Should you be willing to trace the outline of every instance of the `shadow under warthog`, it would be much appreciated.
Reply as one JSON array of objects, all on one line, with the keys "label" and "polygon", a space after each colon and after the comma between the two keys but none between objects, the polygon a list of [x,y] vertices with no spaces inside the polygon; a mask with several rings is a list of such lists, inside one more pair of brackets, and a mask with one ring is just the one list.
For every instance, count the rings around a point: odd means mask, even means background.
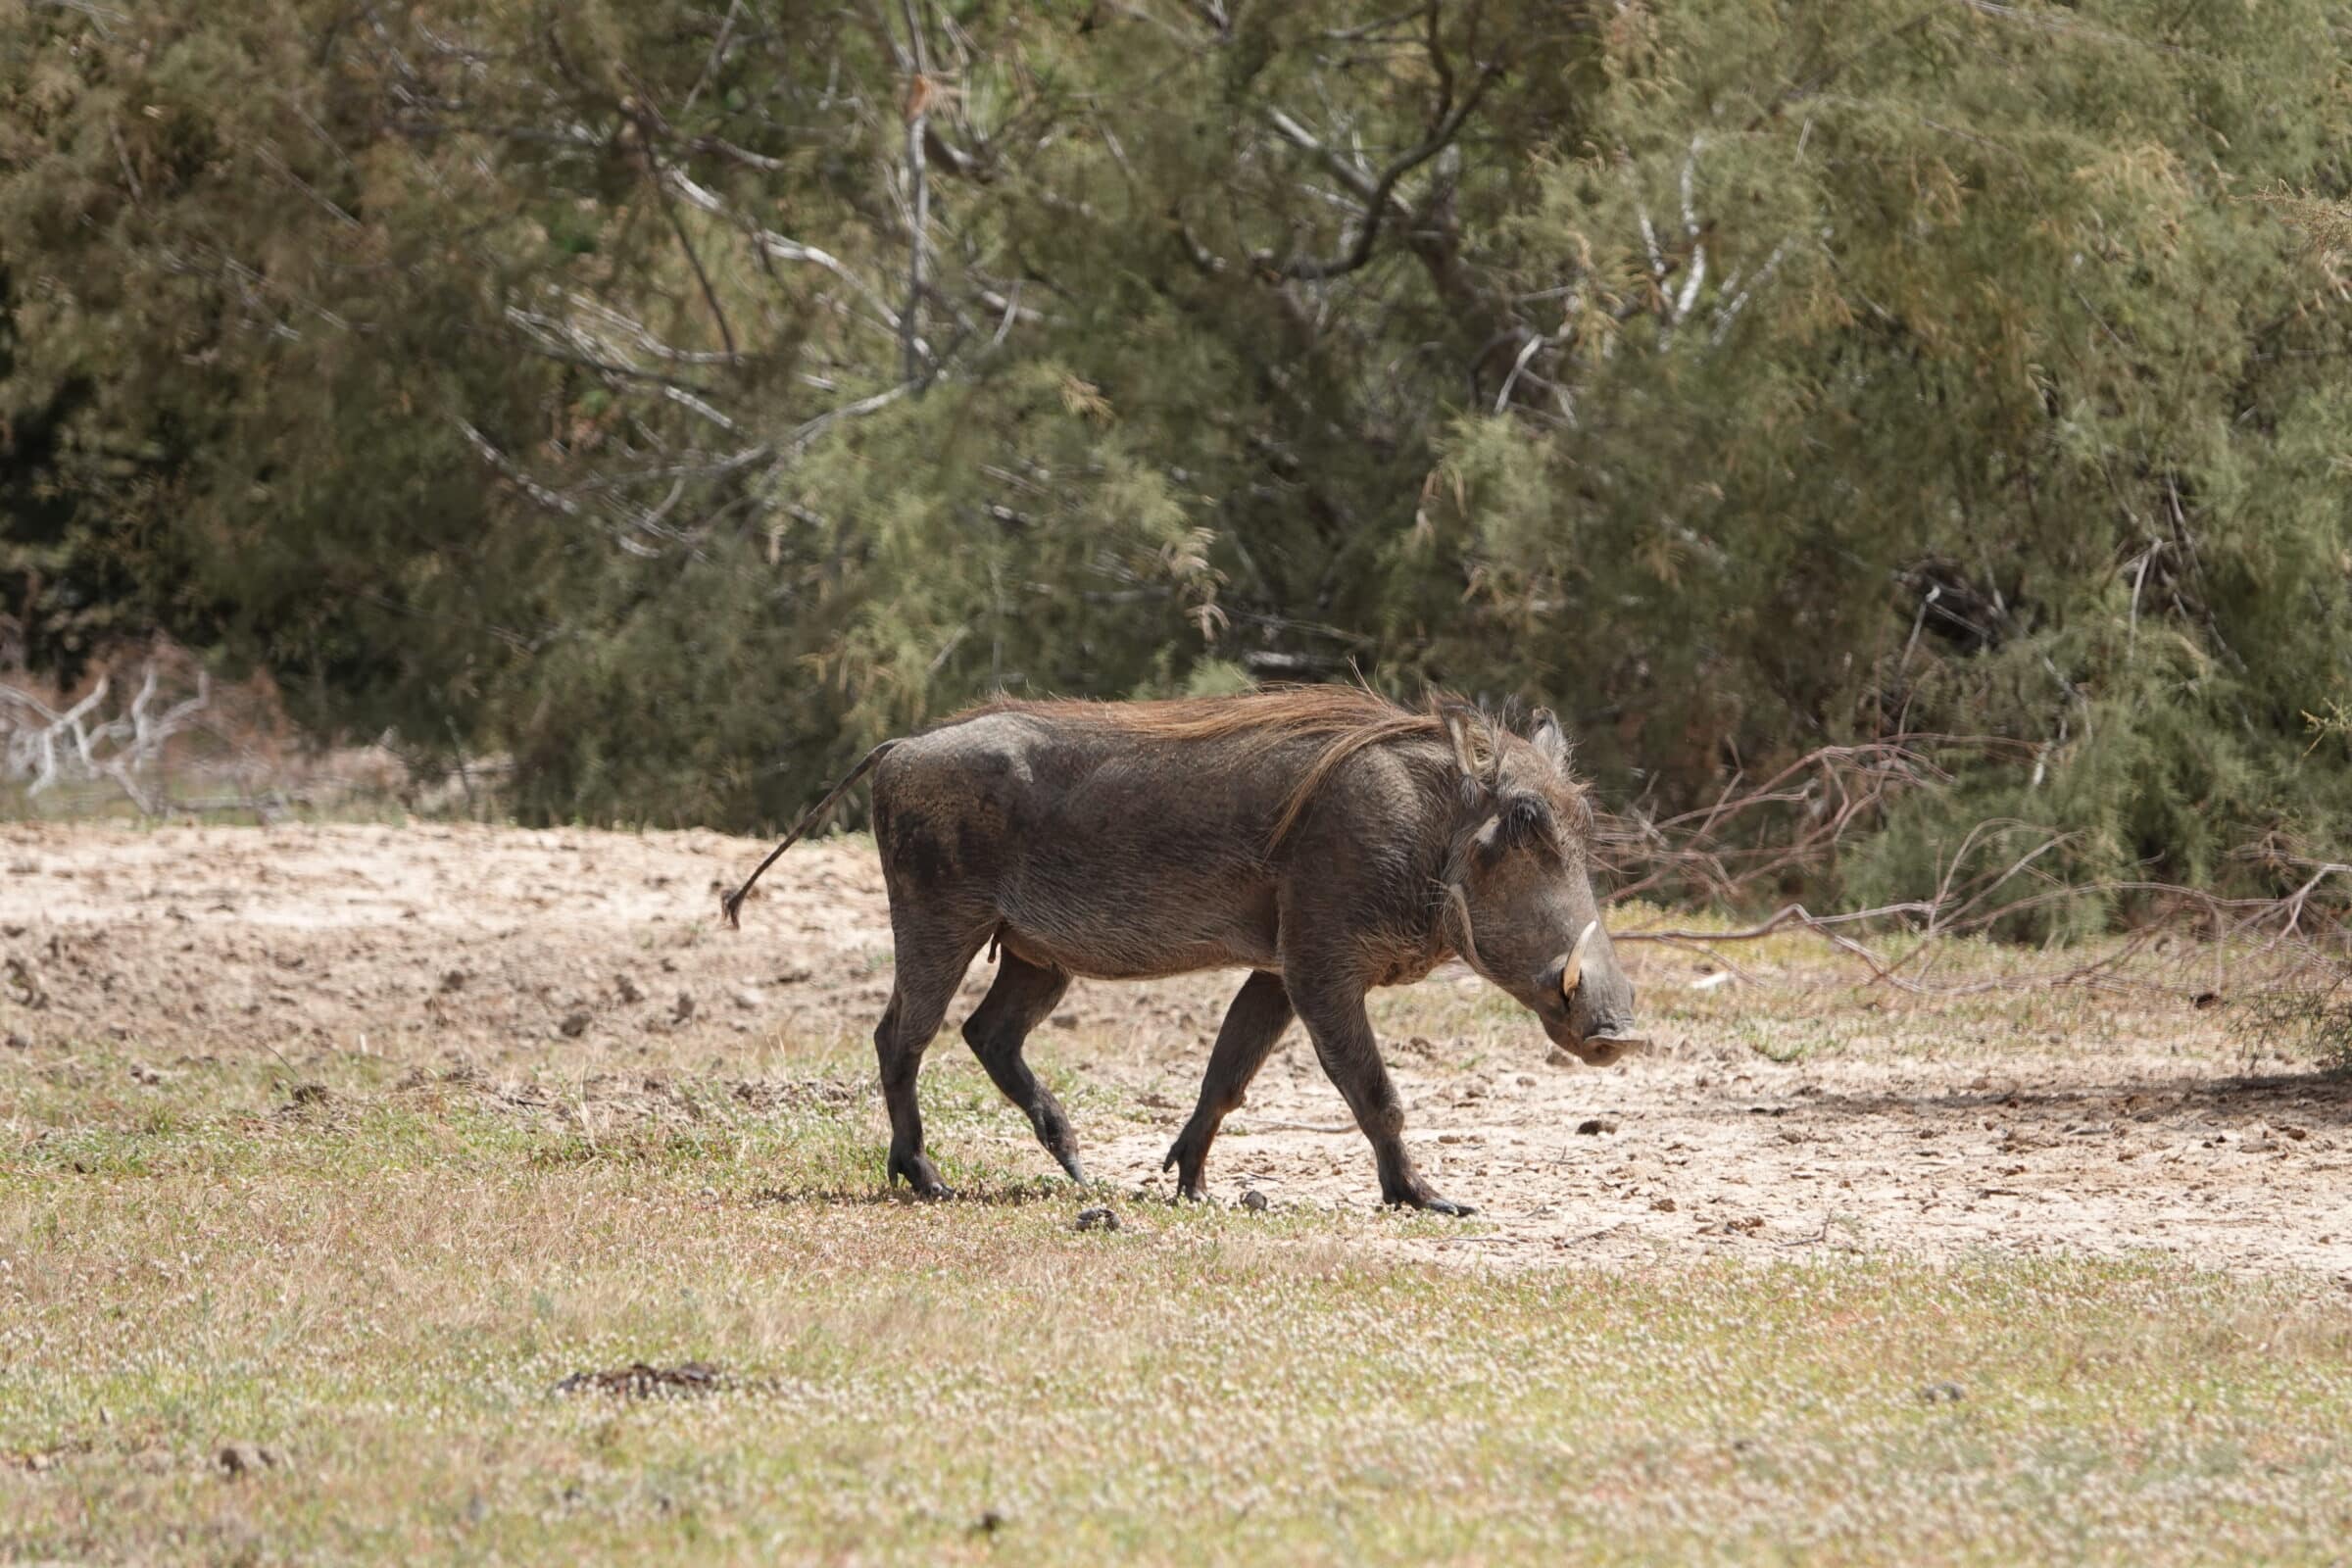
[{"label": "shadow under warthog", "polygon": [[[754,1191],[748,1200],[755,1204],[793,1207],[868,1207],[916,1204],[927,1200],[923,1195],[894,1185],[881,1188],[829,1187],[801,1190],[772,1187]],[[1070,1183],[1034,1177],[1026,1180],[969,1183],[956,1190],[958,1202],[1004,1207],[1020,1207],[1048,1201],[1067,1205],[1074,1198]],[[1105,1186],[1101,1193],[1105,1200],[1114,1194]]]}]

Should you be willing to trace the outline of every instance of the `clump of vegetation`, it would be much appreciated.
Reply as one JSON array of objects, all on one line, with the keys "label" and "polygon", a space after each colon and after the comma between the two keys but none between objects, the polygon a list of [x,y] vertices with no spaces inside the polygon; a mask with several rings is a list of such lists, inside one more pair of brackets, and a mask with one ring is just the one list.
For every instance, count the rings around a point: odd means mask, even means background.
[{"label": "clump of vegetation", "polygon": [[2352,975],[2345,975],[2328,984],[2310,984],[2268,990],[2245,1000],[2233,1027],[2250,1044],[2284,1054],[2309,1056],[2333,1073],[2352,1074]]}]

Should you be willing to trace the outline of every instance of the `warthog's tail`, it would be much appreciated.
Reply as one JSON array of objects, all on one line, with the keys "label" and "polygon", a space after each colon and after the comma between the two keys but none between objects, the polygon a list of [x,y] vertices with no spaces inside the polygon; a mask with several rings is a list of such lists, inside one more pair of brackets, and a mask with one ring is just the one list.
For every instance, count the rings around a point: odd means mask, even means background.
[{"label": "warthog's tail", "polygon": [[838,782],[808,811],[741,885],[721,898],[722,910],[730,928],[739,928],[739,912],[743,902],[759,879],[783,853],[814,827],[847,790],[874,766],[899,743],[894,739],[880,743],[846,776]]}]

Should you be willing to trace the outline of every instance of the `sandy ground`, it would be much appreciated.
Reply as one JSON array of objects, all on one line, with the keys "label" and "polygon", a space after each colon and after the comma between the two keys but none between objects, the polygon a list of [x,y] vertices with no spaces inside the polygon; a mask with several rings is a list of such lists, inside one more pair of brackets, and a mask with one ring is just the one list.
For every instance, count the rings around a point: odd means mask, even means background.
[{"label": "sandy ground", "polygon": [[[2352,1286],[2352,1082],[2248,1053],[2222,1007],[2197,1012],[2172,998],[2037,990],[1929,1004],[1862,986],[1820,962],[1742,956],[1739,982],[1688,952],[1627,949],[1656,1052],[1607,1071],[1551,1065],[1534,1024],[1458,968],[1381,999],[1377,1010],[1425,1174],[1480,1215],[1456,1226],[1400,1226],[1395,1243],[1454,1261],[1640,1263],[1716,1252],[1761,1258],[1838,1248],[1955,1259],[1977,1251],[2153,1252],[2232,1270],[2316,1269]],[[294,1069],[324,1053],[374,1054],[517,1086],[558,1078],[606,1115],[658,1114],[664,1074],[718,1074],[748,1102],[812,1081],[870,1115],[878,1188],[885,1123],[860,1054],[890,986],[889,931],[878,867],[858,838],[799,846],[770,872],[734,934],[716,920],[716,893],[754,864],[765,846],[717,835],[538,831],[461,826],[162,829],[0,825],[0,1073],[44,1070],[100,1043],[160,1072],[241,1054],[272,1053]],[[1032,1061],[1066,1084],[1089,1173],[1120,1191],[1170,1192],[1158,1162],[1184,1117],[1236,974],[1130,987],[1082,983],[1031,1046]],[[1376,1192],[1366,1148],[1296,1027],[1210,1156],[1209,1184],[1222,1200],[1254,1189],[1276,1203],[1368,1208]],[[1054,1169],[1006,1105],[987,1152],[1014,1169]],[[932,1053],[962,1055],[957,1013]],[[966,983],[966,1009],[990,978],[984,959]]]}]

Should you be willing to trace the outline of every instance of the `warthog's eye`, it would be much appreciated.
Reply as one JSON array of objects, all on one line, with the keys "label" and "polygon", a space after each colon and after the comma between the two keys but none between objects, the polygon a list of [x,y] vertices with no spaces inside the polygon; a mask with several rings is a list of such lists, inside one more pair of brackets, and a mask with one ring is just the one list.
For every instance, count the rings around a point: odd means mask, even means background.
[{"label": "warthog's eye", "polygon": [[1536,796],[1511,797],[1499,817],[1497,840],[1506,847],[1538,847],[1556,848],[1557,840],[1553,816],[1547,805]]},{"label": "warthog's eye", "polygon": [[1515,852],[1530,851],[1555,858],[1562,854],[1555,818],[1547,803],[1536,796],[1514,795],[1503,798],[1495,814],[1476,834],[1475,845],[1480,862],[1491,864]]}]

